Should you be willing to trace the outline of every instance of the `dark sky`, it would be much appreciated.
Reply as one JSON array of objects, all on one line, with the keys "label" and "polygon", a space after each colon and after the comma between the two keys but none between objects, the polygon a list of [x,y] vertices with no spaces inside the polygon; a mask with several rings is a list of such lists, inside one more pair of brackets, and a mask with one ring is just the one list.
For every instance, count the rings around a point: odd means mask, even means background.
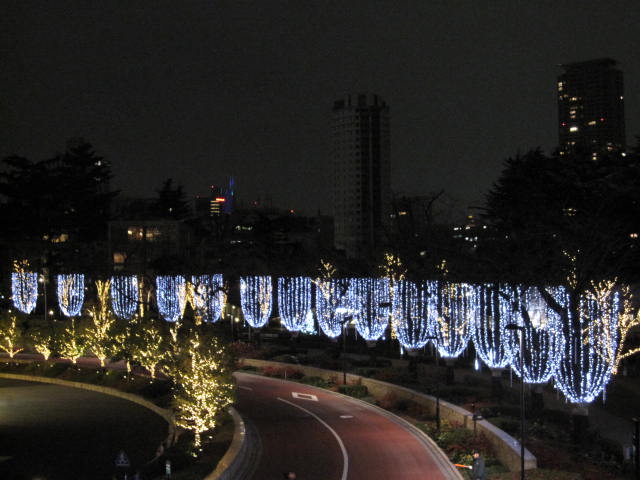
[{"label": "dark sky", "polygon": [[206,192],[209,184],[223,183],[231,173],[236,176],[237,192],[244,199],[272,197],[274,205],[305,211],[331,212],[331,192],[327,162],[330,112],[333,101],[348,91],[379,93],[391,107],[392,189],[397,193],[418,194],[444,189],[463,203],[478,203],[500,171],[505,157],[538,145],[549,152],[557,143],[556,77],[562,63],[609,56],[618,60],[625,76],[625,98],[628,144],[640,130],[640,1],[397,0],[393,1],[242,1],[126,1],[15,0],[3,2],[0,15],[0,156],[18,153],[39,160],[64,149],[67,138],[82,136],[113,163],[114,185],[128,195],[151,196],[165,178],[172,177],[192,195]]}]

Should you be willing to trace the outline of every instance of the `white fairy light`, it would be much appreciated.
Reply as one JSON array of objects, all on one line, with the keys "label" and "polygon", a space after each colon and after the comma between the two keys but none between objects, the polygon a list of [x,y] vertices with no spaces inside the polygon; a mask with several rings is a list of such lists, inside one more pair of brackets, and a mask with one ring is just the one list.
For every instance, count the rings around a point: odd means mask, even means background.
[{"label": "white fairy light", "polygon": [[183,315],[187,299],[186,279],[182,276],[158,276],[156,279],[156,299],[159,312],[164,319],[169,322],[177,322]]},{"label": "white fairy light", "polygon": [[14,306],[23,313],[29,314],[34,310],[37,302],[38,288],[38,273],[21,270],[12,272],[12,297]]},{"label": "white fairy light", "polygon": [[474,305],[474,324],[472,330],[474,345],[477,353],[480,358],[489,368],[496,369],[508,367],[512,360],[511,338],[515,336],[513,332],[505,329],[506,325],[513,323],[514,313],[509,287],[503,287],[501,292],[501,286],[496,284],[475,285],[473,299]]},{"label": "white fairy light", "polygon": [[436,315],[434,325],[434,334],[436,338],[436,345],[440,354],[444,358],[454,359],[461,355],[467,347],[470,338],[473,319],[474,297],[474,290],[471,285],[458,283],[439,282],[435,304],[436,308]]},{"label": "white fairy light", "polygon": [[84,301],[85,283],[83,274],[59,274],[57,277],[57,295],[59,307],[63,314],[68,317],[78,316],[80,314]]},{"label": "white fairy light", "polygon": [[112,309],[116,316],[122,319],[129,320],[133,318],[137,309],[139,301],[139,285],[137,276],[115,276],[111,278],[110,287],[110,293]]},{"label": "white fairy light", "polygon": [[240,295],[242,311],[247,322],[254,328],[259,328],[263,326],[268,322],[272,309],[272,285],[271,276],[246,276],[240,278]]},{"label": "white fairy light", "polygon": [[[509,338],[512,350],[512,367],[518,376],[522,377],[526,383],[535,384],[545,383],[551,379],[556,371],[564,349],[564,336],[562,332],[562,317],[546,303],[537,288],[519,286],[514,289],[516,304],[515,322],[523,328],[524,338],[524,353],[522,365],[520,358],[520,332]],[[562,291],[557,287],[554,291],[556,296]]]},{"label": "white fairy light", "polygon": [[619,294],[615,291],[612,282],[593,286],[593,291],[582,295],[573,307],[570,295],[565,291],[555,293],[554,300],[567,312],[564,319],[565,348],[556,373],[556,384],[570,402],[580,404],[589,404],[603,392],[611,378],[614,367],[619,338],[618,323],[621,308]]},{"label": "white fairy light", "polygon": [[331,278],[324,278],[315,280],[316,304],[316,313],[319,324],[324,334],[331,338],[336,338],[341,334],[346,317],[352,316],[354,312],[349,303],[348,293],[349,279]]},{"label": "white fairy light", "polygon": [[288,278],[280,277],[277,281],[278,307],[279,315],[284,326],[290,331],[305,331],[308,327],[309,316],[312,304],[311,300],[312,284],[311,279],[307,277],[294,277]]},{"label": "white fairy light", "polygon": [[436,311],[434,302],[436,296],[437,284],[433,282],[426,282],[419,284],[403,280],[396,283],[392,305],[393,313],[397,322],[396,326],[398,341],[408,350],[415,350],[425,346],[433,335],[433,324]]},{"label": "white fairy light", "polygon": [[349,301],[353,308],[354,312],[355,325],[358,332],[366,341],[373,341],[379,339],[384,333],[389,322],[390,306],[380,306],[389,302],[389,280],[386,278],[359,278],[352,279],[348,291]]},{"label": "white fairy light", "polygon": [[213,275],[204,275],[192,276],[193,291],[192,289],[193,305],[197,315],[205,321],[212,322],[216,322],[221,316],[226,297],[223,288],[223,278],[222,274],[215,274]]}]

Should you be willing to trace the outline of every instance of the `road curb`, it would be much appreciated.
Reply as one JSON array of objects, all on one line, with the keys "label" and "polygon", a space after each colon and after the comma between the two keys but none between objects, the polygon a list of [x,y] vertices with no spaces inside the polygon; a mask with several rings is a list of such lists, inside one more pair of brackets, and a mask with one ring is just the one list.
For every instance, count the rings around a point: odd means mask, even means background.
[{"label": "road curb", "polygon": [[249,422],[242,418],[241,414],[234,408],[230,407],[229,412],[233,419],[235,425],[233,438],[231,444],[213,472],[206,476],[203,480],[247,480],[251,478],[258,463],[260,458],[262,449],[259,436],[254,426]]}]

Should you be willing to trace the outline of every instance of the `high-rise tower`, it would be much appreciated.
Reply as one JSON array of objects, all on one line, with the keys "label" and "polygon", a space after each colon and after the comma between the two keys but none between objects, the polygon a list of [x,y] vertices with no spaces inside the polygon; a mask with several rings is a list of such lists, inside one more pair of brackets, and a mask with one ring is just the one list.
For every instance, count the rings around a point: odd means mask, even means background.
[{"label": "high-rise tower", "polygon": [[333,206],[335,226],[335,248],[345,251],[347,257],[362,257],[372,252],[384,236],[384,228],[387,224],[390,212],[390,152],[389,129],[389,107],[378,95],[368,94],[352,94],[334,102],[331,127],[331,153],[333,164]]},{"label": "high-rise tower", "polygon": [[558,77],[559,144],[560,154],[564,155],[577,152],[591,155],[592,159],[596,160],[604,153],[616,151],[623,151],[625,147],[625,132],[623,86],[623,73],[615,67],[616,61],[609,58],[600,59],[562,65],[565,72]]}]

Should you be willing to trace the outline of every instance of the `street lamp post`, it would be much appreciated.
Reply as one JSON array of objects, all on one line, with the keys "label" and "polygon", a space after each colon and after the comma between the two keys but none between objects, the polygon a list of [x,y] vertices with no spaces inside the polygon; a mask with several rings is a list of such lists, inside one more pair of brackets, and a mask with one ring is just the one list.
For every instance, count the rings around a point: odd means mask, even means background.
[{"label": "street lamp post", "polygon": [[39,280],[43,287],[44,307],[44,317],[45,323],[48,323],[48,307],[47,290],[48,268],[44,267],[46,268],[43,268],[43,273]]},{"label": "street lamp post", "polygon": [[347,326],[349,322],[353,319],[353,316],[345,316],[342,325],[343,347],[342,363],[343,371],[343,384],[346,385],[347,383],[346,360],[346,338]]},{"label": "street lamp post", "polygon": [[[436,406],[435,410],[436,422],[436,428],[438,432],[441,426],[440,415],[440,394],[439,396],[440,385],[438,367],[437,359],[438,351],[436,347],[435,351],[436,361],[436,383],[435,388]],[[427,336],[426,339],[428,340],[437,341],[437,336]]]},{"label": "street lamp post", "polygon": [[635,476],[636,480],[640,480],[640,418],[636,418],[631,419],[634,423],[634,431],[633,438],[634,452]]},{"label": "street lamp post", "polygon": [[[525,403],[524,379],[521,374],[520,383],[520,417],[521,415],[520,424],[520,454],[521,474],[520,476],[521,480],[525,480]],[[505,328],[512,331],[519,331],[520,351],[519,353],[520,357],[520,362],[521,368],[523,368],[524,360],[524,327],[510,322]]]}]

